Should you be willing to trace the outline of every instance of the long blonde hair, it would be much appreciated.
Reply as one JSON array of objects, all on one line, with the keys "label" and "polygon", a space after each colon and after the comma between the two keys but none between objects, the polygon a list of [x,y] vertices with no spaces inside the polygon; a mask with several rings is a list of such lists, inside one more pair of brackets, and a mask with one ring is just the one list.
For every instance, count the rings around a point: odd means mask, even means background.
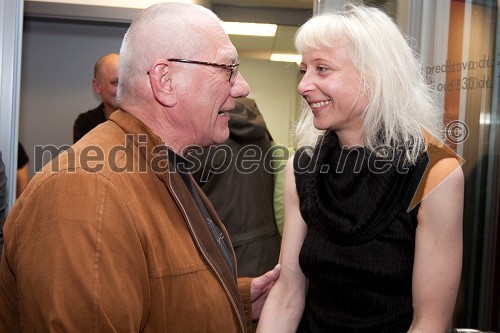
[{"label": "long blonde hair", "polygon": [[[344,38],[348,41],[351,59],[362,80],[364,89],[368,97],[368,104],[363,114],[363,138],[365,147],[372,150],[378,147],[405,147],[405,162],[415,164],[416,159],[426,148],[422,129],[442,140],[443,111],[423,76],[421,64],[416,54],[408,44],[403,35],[391,19],[379,9],[349,4],[340,12],[324,13],[309,19],[298,31],[295,37],[295,45],[299,53],[330,47],[337,41]],[[305,102],[296,129],[297,146],[314,146],[318,136],[324,132],[314,129],[311,110]]]}]

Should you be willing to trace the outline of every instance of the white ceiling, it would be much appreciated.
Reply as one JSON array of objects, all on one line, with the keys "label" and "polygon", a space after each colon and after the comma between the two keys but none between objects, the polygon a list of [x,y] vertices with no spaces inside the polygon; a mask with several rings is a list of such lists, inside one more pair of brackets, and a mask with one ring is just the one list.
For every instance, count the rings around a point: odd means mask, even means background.
[{"label": "white ceiling", "polygon": [[223,20],[230,21],[249,21],[267,23],[275,23],[279,25],[275,37],[258,37],[230,35],[231,40],[238,50],[240,57],[263,59],[269,59],[271,53],[295,53],[295,49],[293,45],[293,38],[299,26],[312,16],[314,0],[211,0],[212,8]]},{"label": "white ceiling", "polygon": [[[230,36],[241,57],[261,59],[269,59],[271,53],[295,53],[293,42],[294,35],[299,26],[312,16],[314,4],[317,0],[172,0],[198,3],[211,8],[222,20],[229,21],[272,23],[278,24],[277,32],[275,37]],[[114,24],[128,24],[137,14],[140,8],[144,8],[151,4],[163,0],[24,0],[25,17],[57,19],[63,19],[104,22]],[[364,0],[365,4],[393,2],[396,0]]]},{"label": "white ceiling", "polygon": [[[260,59],[269,59],[271,53],[294,53],[293,38],[298,27],[312,16],[314,0],[191,0],[191,1],[209,6],[222,20],[229,21],[272,23],[278,24],[277,32],[275,37],[230,36],[241,57]],[[159,0],[135,0],[131,1],[113,0],[24,0],[25,16],[29,18],[72,19],[76,20],[110,22],[118,24],[129,24],[131,20],[137,13],[141,7],[145,7]]]},{"label": "white ceiling", "polygon": [[242,36],[230,35],[230,39],[238,51],[240,57],[260,59],[269,59],[271,53],[295,53],[295,49],[293,43],[293,38],[298,27],[294,26],[279,26],[276,35],[272,37]]},{"label": "white ceiling", "polygon": [[231,5],[253,7],[278,7],[283,8],[306,9],[313,9],[313,0],[211,0],[212,4],[218,4]]}]

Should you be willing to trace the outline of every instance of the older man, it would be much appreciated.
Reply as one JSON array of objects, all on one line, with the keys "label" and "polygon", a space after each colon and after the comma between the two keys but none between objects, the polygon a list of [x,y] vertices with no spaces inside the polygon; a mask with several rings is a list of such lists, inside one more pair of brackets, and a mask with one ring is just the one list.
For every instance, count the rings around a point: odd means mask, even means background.
[{"label": "older man", "polygon": [[115,53],[111,53],[99,58],[94,67],[94,75],[92,83],[93,89],[96,94],[99,95],[102,101],[96,108],[80,114],[75,121],[73,129],[73,142],[75,143],[91,130],[98,125],[109,119],[110,115],[118,108],[116,98],[118,82],[118,77],[119,55]]},{"label": "older man", "polygon": [[236,97],[248,95],[248,86],[238,71],[237,52],[212,12],[200,6],[177,3],[161,3],[144,10],[133,22],[124,38],[120,54],[118,99],[122,108],[112,114],[109,121],[98,127],[48,165],[32,180],[12,211],[5,225],[5,241],[0,270],[0,332],[98,332],[247,332],[258,317],[268,291],[279,274],[279,267],[258,278],[237,278],[235,257],[227,233],[209,201],[185,170],[184,154],[187,147],[194,145],[204,146],[224,142],[229,136],[227,111],[234,108]]}]

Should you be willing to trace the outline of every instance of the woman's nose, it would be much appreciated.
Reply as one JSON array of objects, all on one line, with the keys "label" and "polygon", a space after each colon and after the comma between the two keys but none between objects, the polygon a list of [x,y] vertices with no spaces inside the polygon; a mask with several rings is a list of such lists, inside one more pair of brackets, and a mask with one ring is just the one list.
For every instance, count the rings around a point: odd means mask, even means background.
[{"label": "woman's nose", "polygon": [[306,72],[302,77],[298,85],[297,89],[299,94],[303,96],[310,90],[312,89],[312,82]]}]

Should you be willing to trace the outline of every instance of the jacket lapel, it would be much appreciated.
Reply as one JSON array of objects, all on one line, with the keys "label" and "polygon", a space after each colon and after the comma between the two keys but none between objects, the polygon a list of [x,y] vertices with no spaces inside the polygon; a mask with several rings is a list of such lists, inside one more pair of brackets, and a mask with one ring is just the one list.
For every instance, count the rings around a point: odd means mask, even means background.
[{"label": "jacket lapel", "polygon": [[[184,217],[185,222],[200,253],[222,285],[224,289],[240,323],[243,333],[245,329],[245,322],[243,304],[238,289],[237,283],[234,278],[211,234],[206,223],[185,183],[181,176],[171,165],[168,161],[166,146],[159,137],[154,134],[140,121],[123,111],[119,110],[114,112],[110,118],[128,134],[127,140],[132,140],[139,154],[139,159],[145,159],[148,166],[148,172],[152,170],[157,175],[176,202],[177,206]],[[229,237],[214,208],[206,196],[190,175],[191,180],[214,222],[220,229],[229,242],[235,264],[236,260]]]}]

